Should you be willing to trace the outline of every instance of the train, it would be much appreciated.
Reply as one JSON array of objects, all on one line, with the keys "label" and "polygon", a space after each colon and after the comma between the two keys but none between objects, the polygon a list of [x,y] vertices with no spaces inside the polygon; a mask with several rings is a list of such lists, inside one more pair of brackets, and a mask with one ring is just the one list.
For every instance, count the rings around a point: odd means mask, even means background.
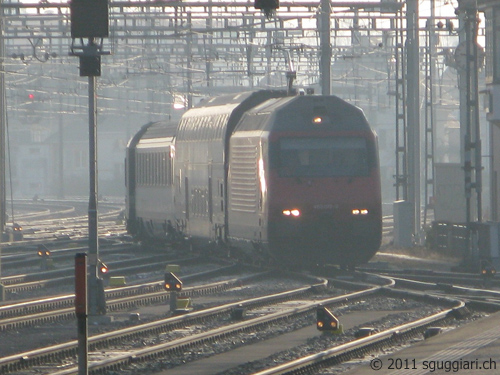
[{"label": "train", "polygon": [[333,95],[291,95],[281,90],[260,90],[213,97],[186,111],[178,122],[160,121],[146,124],[129,141],[126,152],[126,230],[140,241],[162,241],[195,249],[211,251],[219,249],[225,252],[242,254],[252,261],[267,261],[289,266],[312,264],[331,264],[349,268],[368,262],[378,251],[382,238],[382,209],[377,137],[361,109]]}]

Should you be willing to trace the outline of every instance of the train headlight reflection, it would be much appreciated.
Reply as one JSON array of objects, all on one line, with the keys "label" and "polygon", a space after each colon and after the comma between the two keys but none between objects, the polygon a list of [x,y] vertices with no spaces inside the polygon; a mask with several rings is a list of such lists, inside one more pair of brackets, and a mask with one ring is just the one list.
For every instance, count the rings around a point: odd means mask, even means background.
[{"label": "train headlight reflection", "polygon": [[299,209],[286,209],[282,211],[282,214],[286,216],[292,216],[296,217],[300,216],[301,213]]}]

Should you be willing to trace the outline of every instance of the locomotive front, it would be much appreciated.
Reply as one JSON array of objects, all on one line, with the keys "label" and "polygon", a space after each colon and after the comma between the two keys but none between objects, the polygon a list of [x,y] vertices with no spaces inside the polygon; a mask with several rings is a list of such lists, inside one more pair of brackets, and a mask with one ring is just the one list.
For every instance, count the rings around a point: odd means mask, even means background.
[{"label": "locomotive front", "polygon": [[267,237],[270,251],[277,260],[292,264],[319,263],[339,264],[350,268],[366,262],[377,252],[381,242],[381,193],[376,138],[361,110],[336,97],[307,96],[299,97],[276,110],[269,132],[269,171],[267,181]]}]

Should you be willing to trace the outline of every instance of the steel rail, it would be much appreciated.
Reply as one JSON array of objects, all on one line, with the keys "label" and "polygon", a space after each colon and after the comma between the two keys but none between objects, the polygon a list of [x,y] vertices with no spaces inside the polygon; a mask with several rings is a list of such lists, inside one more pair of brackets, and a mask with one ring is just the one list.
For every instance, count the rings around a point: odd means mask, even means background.
[{"label": "steel rail", "polygon": [[[31,313],[36,314],[56,308],[62,308],[74,306],[74,294],[45,298],[40,300],[17,303],[9,305],[0,306],[0,318],[9,318],[21,315],[25,317],[26,315]],[[109,288],[105,290],[106,298],[120,298],[145,295],[146,294],[161,291],[165,293],[162,285],[162,281],[153,281],[155,282],[144,283],[139,285],[135,285],[113,288]],[[219,275],[223,272],[229,272],[235,265],[228,265],[212,270],[184,276],[182,280],[189,281],[193,281],[203,277],[208,277],[214,274]],[[0,332],[2,329],[3,320],[0,320]],[[265,273],[259,273],[257,277],[262,277]],[[245,278],[237,278],[241,281],[246,280]],[[190,290],[189,287],[184,290]],[[218,283],[207,284],[213,285]]]},{"label": "steel rail", "polygon": [[[388,329],[381,332],[340,345],[321,352],[317,353],[270,368],[255,373],[252,375],[260,375],[303,374],[314,373],[318,368],[323,367],[331,363],[341,363],[361,355],[365,355],[369,348],[380,347],[396,342],[414,335],[430,325],[442,320],[449,318],[459,310],[463,309],[465,305],[464,301],[455,300],[456,306],[424,318]],[[419,295],[412,292],[405,291],[404,293],[418,297],[422,297],[425,295]],[[441,298],[429,295],[425,297],[430,297]],[[448,298],[448,302],[454,301]],[[391,289],[391,293],[396,292]]]},{"label": "steel rail", "polygon": [[[36,289],[46,286],[51,285],[55,283],[56,285],[62,281],[74,281],[74,268],[68,268],[46,271],[34,274],[15,275],[2,278],[5,287],[5,291],[11,293],[25,290]],[[139,259],[130,259],[106,263],[113,268],[111,269],[108,276],[118,273],[118,266],[120,272],[136,272],[139,270],[143,272],[148,271],[163,271],[160,267],[170,263],[175,262],[180,264],[191,263],[195,261],[200,261],[200,258],[187,258],[179,260],[165,260],[165,255],[157,255],[141,259],[142,262],[138,262]],[[54,277],[49,279],[41,279],[41,277]],[[152,263],[141,263],[147,261]]]},{"label": "steel rail", "polygon": [[[381,287],[374,287],[361,291],[317,301],[306,302],[301,306],[295,306],[286,310],[259,317],[212,330],[191,336],[152,346],[152,347],[126,353],[107,360],[89,364],[89,374],[97,374],[107,370],[116,370],[131,364],[155,359],[162,356],[179,352],[191,347],[205,343],[216,341],[241,332],[253,331],[269,325],[276,324],[287,320],[291,318],[296,318],[311,313],[319,304],[330,305],[352,299],[359,298],[376,293]],[[53,375],[63,375],[76,374],[76,367],[53,373]],[[228,305],[222,306],[222,308],[229,310],[242,305],[247,307],[247,303],[236,302]],[[274,296],[267,296],[266,299],[272,299]],[[259,297],[255,301],[260,304]],[[314,286],[310,289],[314,290]]]},{"label": "steel rail", "polygon": [[[320,286],[325,287],[327,282],[322,283],[285,292],[259,297],[244,301],[240,301],[165,319],[98,335],[93,336],[89,338],[89,346],[95,349],[126,338],[141,337],[148,333],[157,333],[212,317],[227,313],[238,307],[254,307],[291,299],[307,293],[312,293]],[[75,340],[70,342],[14,355],[0,358],[0,375],[26,368],[41,363],[45,360],[54,360],[54,358],[66,358],[76,355],[77,341]],[[132,355],[135,360],[140,360],[148,351],[142,350]],[[249,323],[247,321],[230,326],[235,330],[240,330]],[[274,320],[282,318],[287,314],[281,313],[272,314]],[[251,321],[257,324],[264,322],[266,317],[261,317]],[[331,298],[330,300],[344,301],[347,295]],[[356,292],[349,295],[356,296],[361,296],[367,293]],[[306,310],[293,308],[293,313]],[[158,350],[161,345],[155,347],[152,351]],[[379,288],[371,288],[371,293]],[[317,302],[309,304],[316,306]],[[225,329],[218,329],[220,333]],[[189,337],[182,342],[189,341]],[[196,341],[199,337],[192,339]]]},{"label": "steel rail", "polygon": [[[28,315],[19,316],[0,320],[0,332],[14,329],[18,329],[39,324],[45,324],[66,319],[71,319],[75,318],[75,308],[73,306],[56,310],[39,312]],[[134,306],[165,302],[170,299],[169,294],[164,291],[161,284],[156,284],[158,291],[144,294],[137,296],[130,296],[108,300],[106,304],[109,311],[117,311]],[[183,296],[189,297],[219,292],[232,288],[240,284],[241,279],[233,279],[231,280],[218,282],[200,286],[185,288],[183,292]],[[69,299],[54,299],[52,303],[66,306],[67,304],[74,305],[74,295]]]}]

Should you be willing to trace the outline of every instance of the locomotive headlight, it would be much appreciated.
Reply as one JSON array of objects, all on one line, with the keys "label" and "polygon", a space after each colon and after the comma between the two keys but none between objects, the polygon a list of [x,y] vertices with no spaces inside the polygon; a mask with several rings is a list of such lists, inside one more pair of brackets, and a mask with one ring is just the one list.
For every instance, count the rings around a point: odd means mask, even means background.
[{"label": "locomotive headlight", "polygon": [[367,215],[369,213],[368,209],[352,209],[352,215]]},{"label": "locomotive headlight", "polygon": [[315,124],[321,124],[323,121],[322,117],[317,116],[313,118],[312,122]]},{"label": "locomotive headlight", "polygon": [[301,213],[299,209],[286,209],[282,211],[282,214],[286,216],[292,216],[296,217],[300,216]]}]

